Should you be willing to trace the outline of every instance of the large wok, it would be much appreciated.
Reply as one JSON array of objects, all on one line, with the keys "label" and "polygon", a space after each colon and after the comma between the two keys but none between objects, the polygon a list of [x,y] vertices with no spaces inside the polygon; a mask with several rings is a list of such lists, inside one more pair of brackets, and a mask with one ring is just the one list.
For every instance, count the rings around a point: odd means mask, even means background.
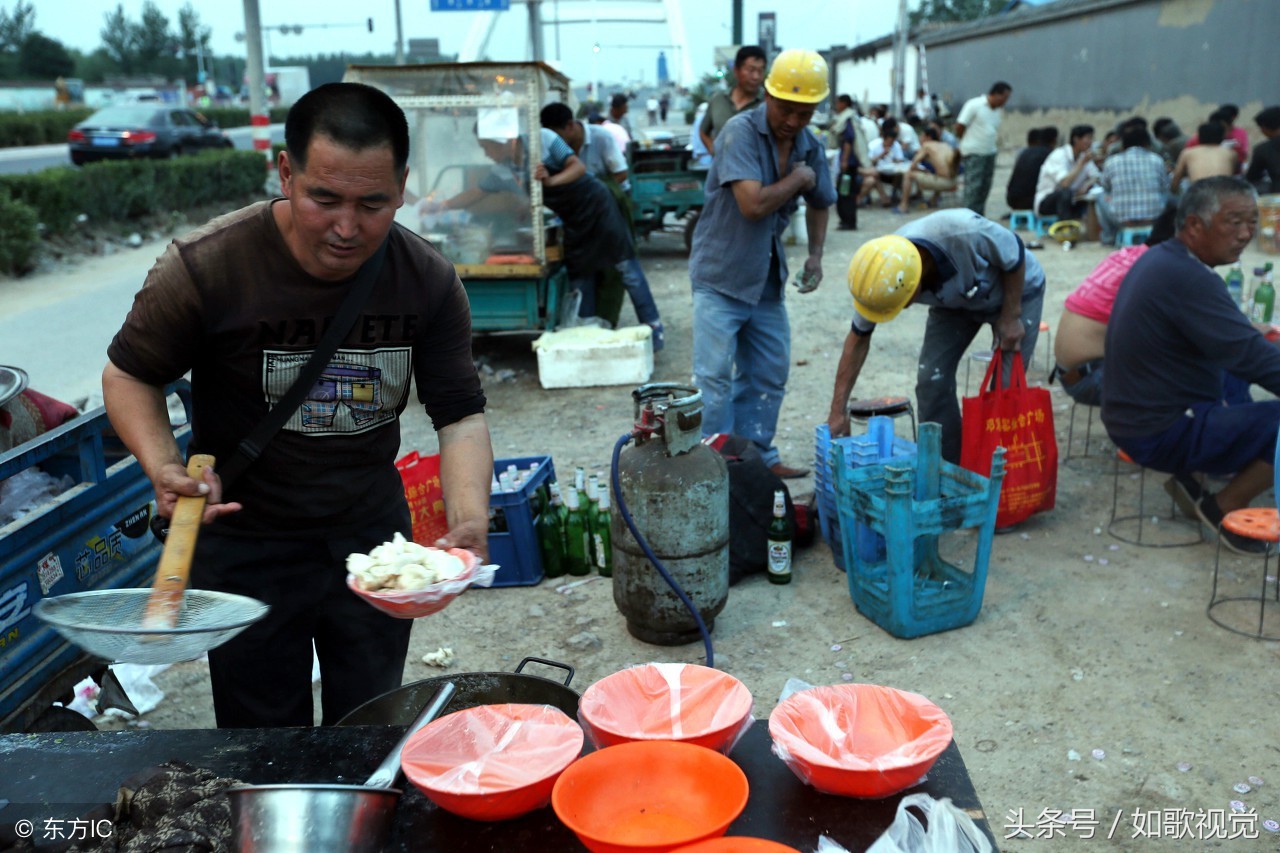
[{"label": "large wok", "polygon": [[[353,710],[336,723],[340,726],[376,725],[408,725],[440,687],[448,681],[455,685],[456,693],[445,709],[445,714],[481,705],[513,703],[552,705],[573,719],[577,719],[579,694],[568,687],[575,670],[566,664],[535,657],[526,657],[517,666],[514,672],[483,672],[461,673],[427,679],[405,685],[374,698]],[[562,683],[539,676],[523,674],[522,670],[530,661],[562,670],[567,673]]]}]

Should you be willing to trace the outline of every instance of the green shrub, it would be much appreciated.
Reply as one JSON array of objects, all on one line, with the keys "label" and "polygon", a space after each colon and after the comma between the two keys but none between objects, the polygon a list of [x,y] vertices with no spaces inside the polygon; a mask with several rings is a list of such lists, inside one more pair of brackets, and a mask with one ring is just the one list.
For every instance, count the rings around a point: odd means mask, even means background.
[{"label": "green shrub", "polygon": [[262,192],[267,172],[262,154],[254,151],[221,150],[167,160],[100,161],[80,168],[59,167],[28,174],[0,175],[0,273],[19,274],[28,270],[41,244],[41,227],[45,236],[59,236],[71,232],[82,214],[94,223],[117,223],[122,229],[131,227],[130,221],[149,214],[183,210],[226,201],[237,202]]},{"label": "green shrub", "polygon": [[12,275],[25,272],[31,268],[32,261],[39,247],[40,239],[37,226],[38,218],[36,211],[25,203],[13,199],[6,193],[0,192],[0,272]]},{"label": "green shrub", "polygon": [[88,116],[93,111],[83,108],[61,111],[0,112],[0,147],[41,145],[65,142],[69,131],[74,125]]}]

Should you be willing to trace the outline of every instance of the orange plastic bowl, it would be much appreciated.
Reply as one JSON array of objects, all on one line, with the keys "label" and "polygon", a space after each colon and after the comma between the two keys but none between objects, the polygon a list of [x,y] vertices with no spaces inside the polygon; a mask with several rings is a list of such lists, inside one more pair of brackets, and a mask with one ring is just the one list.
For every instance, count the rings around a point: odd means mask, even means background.
[{"label": "orange plastic bowl", "polygon": [[714,751],[686,743],[664,741],[624,743],[592,752],[570,766],[558,779],[552,792],[552,805],[558,817],[592,853],[664,853],[701,840],[721,836],[746,806],[749,792],[746,776],[733,761]]},{"label": "orange plastic bowl", "polygon": [[678,848],[674,853],[800,853],[795,848],[765,839],[739,836],[725,836]]},{"label": "orange plastic bowl", "polygon": [[825,793],[864,798],[886,797],[919,782],[952,740],[952,724],[947,714],[923,696],[889,687],[867,684],[847,684],[813,688],[793,694],[775,708],[768,723],[775,751],[801,780]]},{"label": "orange plastic bowl", "polygon": [[449,714],[423,727],[405,746],[401,761],[406,777],[439,807],[458,815],[483,822],[510,819],[547,805],[557,778],[581,753],[585,737],[579,725],[558,709],[545,705],[501,704],[474,707]]},{"label": "orange plastic bowl", "polygon": [[347,585],[352,592],[380,611],[398,618],[413,619],[433,614],[442,610],[467,587],[480,563],[479,555],[464,549],[451,548],[446,552],[462,560],[464,565],[462,573],[455,579],[432,585],[420,590],[366,591],[357,586],[354,575],[347,574]]},{"label": "orange plastic bowl", "polygon": [[583,693],[580,704],[580,717],[597,745],[604,747],[637,741],[666,740],[686,742],[727,753],[747,722],[754,703],[750,692],[739,680],[724,672],[694,664],[652,663],[626,669],[608,676],[593,684]]}]

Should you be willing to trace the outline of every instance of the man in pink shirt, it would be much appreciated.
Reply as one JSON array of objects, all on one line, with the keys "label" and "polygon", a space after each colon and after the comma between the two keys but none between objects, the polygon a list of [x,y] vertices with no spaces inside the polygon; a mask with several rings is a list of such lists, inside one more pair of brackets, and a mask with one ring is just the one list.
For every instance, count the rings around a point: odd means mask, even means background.
[{"label": "man in pink shirt", "polygon": [[[1235,104],[1224,104],[1207,119],[1222,124],[1224,133],[1223,146],[1233,149],[1238,159],[1239,169],[1243,169],[1244,165],[1248,160],[1249,150],[1248,132],[1243,128],[1233,125],[1240,111]],[[1199,133],[1192,135],[1187,142],[1187,147],[1195,146],[1200,144]]]},{"label": "man in pink shirt", "polygon": [[1174,207],[1169,206],[1154,223],[1146,244],[1119,249],[1102,260],[1067,298],[1054,339],[1054,355],[1057,366],[1054,371],[1064,390],[1075,400],[1086,405],[1100,406],[1106,330],[1115,298],[1124,276],[1148,248],[1173,236]]}]

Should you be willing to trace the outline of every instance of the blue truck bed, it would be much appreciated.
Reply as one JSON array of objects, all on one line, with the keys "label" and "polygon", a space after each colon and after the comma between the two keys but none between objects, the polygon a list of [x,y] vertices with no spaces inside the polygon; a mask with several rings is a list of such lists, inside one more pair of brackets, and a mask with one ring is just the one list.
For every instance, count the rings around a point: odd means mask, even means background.
[{"label": "blue truck bed", "polygon": [[[161,548],[148,526],[155,510],[153,488],[139,465],[113,434],[104,408],[96,409],[0,456],[0,481],[37,466],[54,477],[70,476],[74,487],[0,529],[0,732],[26,732],[54,701],[64,699],[74,685],[107,663],[86,655],[33,615],[33,605],[43,597],[92,590],[144,586],[150,583]],[[190,416],[189,384],[182,381],[171,388]],[[174,431],[184,454],[190,436],[189,427],[183,425]]]}]

